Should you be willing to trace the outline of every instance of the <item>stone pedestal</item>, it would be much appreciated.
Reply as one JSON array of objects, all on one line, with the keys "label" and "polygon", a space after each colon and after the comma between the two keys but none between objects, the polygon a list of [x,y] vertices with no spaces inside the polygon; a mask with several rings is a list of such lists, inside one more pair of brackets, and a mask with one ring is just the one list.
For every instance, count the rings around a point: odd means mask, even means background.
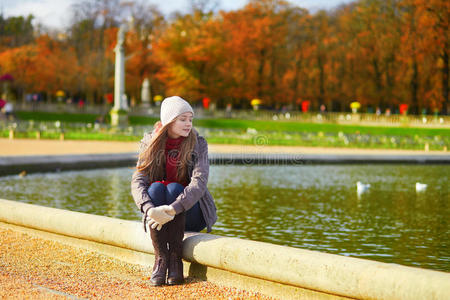
[{"label": "stone pedestal", "polygon": [[128,113],[126,110],[113,108],[110,112],[111,120],[111,125],[114,126],[120,126],[120,127],[129,125],[128,124]]}]

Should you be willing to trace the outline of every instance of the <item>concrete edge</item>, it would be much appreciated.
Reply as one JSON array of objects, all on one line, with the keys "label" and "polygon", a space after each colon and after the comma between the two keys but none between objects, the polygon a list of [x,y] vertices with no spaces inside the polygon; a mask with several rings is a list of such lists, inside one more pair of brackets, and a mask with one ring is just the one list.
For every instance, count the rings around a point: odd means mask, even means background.
[{"label": "concrete edge", "polygon": [[[450,164],[450,155],[366,155],[360,154],[356,155],[334,154],[264,154],[238,153],[210,153],[209,158],[210,164],[215,165],[301,165],[324,164],[433,164]],[[104,168],[129,167],[134,169],[137,159],[137,153],[120,153],[118,154],[95,154],[73,155],[55,155],[33,156],[0,156],[0,176],[11,175],[16,175],[23,171],[28,173],[47,172]]]},{"label": "concrete edge", "polygon": [[[232,278],[242,276],[254,280],[248,289],[268,293],[257,289],[257,282],[277,283],[281,286],[319,292],[323,297],[327,294],[360,299],[450,299],[450,273],[440,272],[366,260],[246,240],[199,233],[185,234],[183,254],[185,260],[197,264],[197,270],[192,274],[204,274],[208,281],[216,269],[231,273]],[[154,253],[151,245],[139,222],[116,219],[45,207],[0,199],[0,221],[52,233],[145,253]],[[235,282],[234,278],[228,281]]]}]

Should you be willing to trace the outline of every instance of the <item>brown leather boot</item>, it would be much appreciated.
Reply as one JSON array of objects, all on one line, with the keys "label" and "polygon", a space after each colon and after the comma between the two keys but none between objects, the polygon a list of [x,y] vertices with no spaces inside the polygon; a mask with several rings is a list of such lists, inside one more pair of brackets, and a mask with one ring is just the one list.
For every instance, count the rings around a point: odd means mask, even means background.
[{"label": "brown leather boot", "polygon": [[171,222],[167,223],[168,227],[168,233],[169,255],[168,277],[167,282],[168,285],[175,285],[184,283],[183,269],[182,254],[183,247],[182,246],[184,234],[185,224],[185,213],[182,213],[175,216],[175,217]]},{"label": "brown leather boot", "polygon": [[160,286],[166,283],[166,277],[168,266],[168,262],[169,256],[167,244],[168,230],[164,225],[160,231],[150,228],[150,233],[152,241],[153,246],[155,251],[155,261],[150,281],[151,285],[156,286]]}]

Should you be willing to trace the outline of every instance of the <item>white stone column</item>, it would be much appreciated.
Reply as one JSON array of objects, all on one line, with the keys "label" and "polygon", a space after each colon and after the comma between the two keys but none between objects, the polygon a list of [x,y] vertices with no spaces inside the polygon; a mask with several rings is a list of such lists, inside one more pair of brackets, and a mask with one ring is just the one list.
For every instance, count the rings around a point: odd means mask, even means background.
[{"label": "white stone column", "polygon": [[117,43],[115,49],[115,71],[114,94],[114,106],[110,113],[111,115],[111,126],[120,126],[128,124],[128,117],[127,113],[128,109],[128,105],[126,102],[127,98],[125,94],[125,62],[124,45],[125,35],[127,28],[126,24],[122,24],[118,32],[117,37]]}]

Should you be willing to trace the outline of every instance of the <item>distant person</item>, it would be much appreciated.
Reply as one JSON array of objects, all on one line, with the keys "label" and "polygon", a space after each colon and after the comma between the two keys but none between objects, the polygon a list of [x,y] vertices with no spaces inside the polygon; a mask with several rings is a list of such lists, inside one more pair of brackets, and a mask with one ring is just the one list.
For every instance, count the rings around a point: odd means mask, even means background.
[{"label": "distant person", "polygon": [[326,106],[323,104],[321,104],[320,107],[320,113],[324,114],[325,112],[326,114]]},{"label": "distant person", "polygon": [[228,118],[231,118],[232,114],[232,105],[231,103],[227,103],[225,112],[225,116]]},{"label": "distant person", "polygon": [[33,94],[31,98],[32,100],[32,105],[33,111],[35,110],[37,106],[40,99],[40,98],[38,94]]},{"label": "distant person", "polygon": [[182,258],[182,243],[185,230],[198,232],[206,228],[209,233],[217,218],[216,209],[213,198],[207,188],[209,169],[207,141],[192,127],[193,110],[188,102],[177,96],[165,98],[161,105],[160,120],[155,124],[153,132],[145,135],[141,141],[137,169],[132,176],[131,189],[134,200],[143,214],[144,227],[146,231],[148,222],[153,246],[155,251],[155,262],[150,281],[152,285],[159,286],[166,283],[166,272],[168,285],[182,284],[184,282]]},{"label": "distant person", "polygon": [[4,105],[3,109],[7,120],[13,120],[14,118],[14,111],[13,104],[9,101]]},{"label": "distant person", "polygon": [[376,110],[376,115],[379,116],[381,115],[381,111],[380,107],[377,107]]},{"label": "distant person", "polygon": [[83,99],[79,99],[78,104],[79,109],[82,110],[84,108],[85,102]]},{"label": "distant person", "polygon": [[6,101],[2,99],[0,99],[0,120],[4,121],[5,119],[6,121],[6,117],[4,113],[4,107],[6,103]]},{"label": "distant person", "polygon": [[100,115],[99,117],[98,115],[94,122],[96,124],[102,124],[104,123],[104,119],[105,119],[103,115]]}]

